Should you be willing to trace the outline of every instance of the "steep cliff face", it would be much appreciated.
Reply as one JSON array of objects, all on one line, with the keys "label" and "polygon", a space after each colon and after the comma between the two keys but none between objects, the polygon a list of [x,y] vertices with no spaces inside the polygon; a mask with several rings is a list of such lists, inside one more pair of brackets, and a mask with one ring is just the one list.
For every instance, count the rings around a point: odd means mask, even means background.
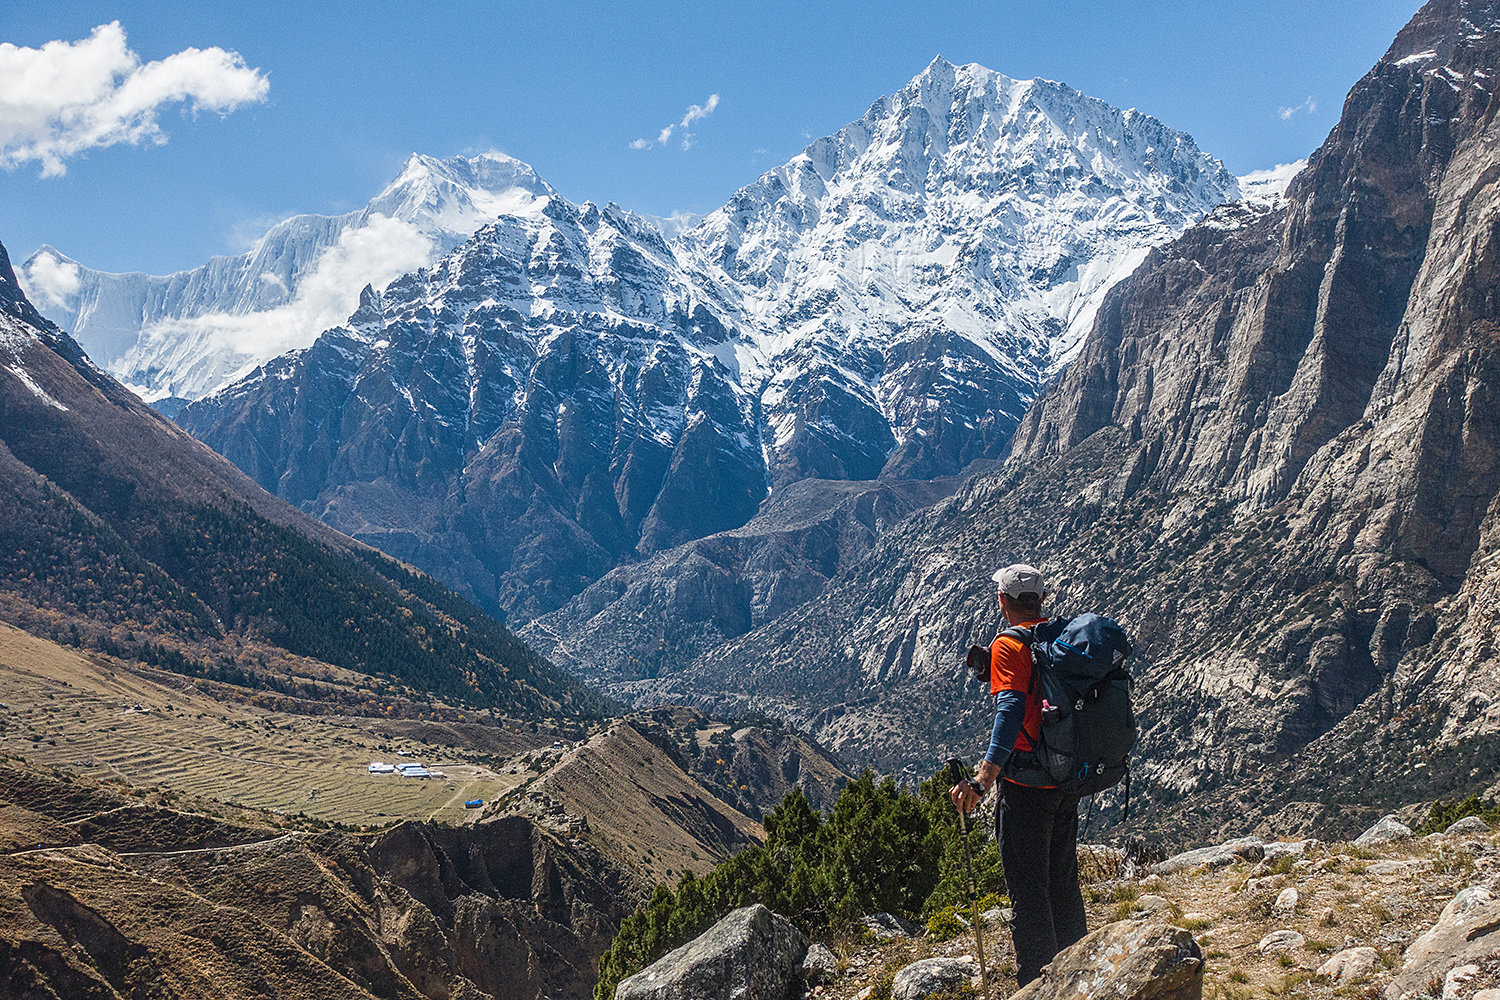
[{"label": "steep cliff face", "polygon": [[811,605],[708,656],[659,692],[755,703],[800,720],[833,745],[893,769],[937,759],[951,747],[973,753],[982,742],[982,698],[956,664],[962,648],[996,628],[987,571],[995,564],[1025,557],[1047,570],[1060,613],[1100,608],[1119,616],[1140,640],[1136,666],[1143,730],[1140,789],[1159,804],[1215,788],[1172,820],[1197,829],[1232,810],[1263,809],[1267,824],[1357,823],[1359,806],[1487,783],[1496,765],[1494,610],[1497,465],[1495,212],[1500,174],[1492,88],[1500,57],[1495,4],[1453,1],[1427,4],[1347,99],[1340,122],[1277,207],[1222,207],[1177,241],[1156,251],[1107,297],[1080,357],[1019,425],[1005,470],[901,526]]}]

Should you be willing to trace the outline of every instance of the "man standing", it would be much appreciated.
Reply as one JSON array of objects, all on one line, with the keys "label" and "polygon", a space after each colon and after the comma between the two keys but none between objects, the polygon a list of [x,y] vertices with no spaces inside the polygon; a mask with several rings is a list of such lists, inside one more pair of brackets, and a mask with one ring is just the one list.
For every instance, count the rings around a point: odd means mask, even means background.
[{"label": "man standing", "polygon": [[[1001,634],[990,647],[990,679],[997,710],[990,745],[975,778],[984,792],[1001,780],[996,820],[1004,872],[1013,907],[1011,930],[1017,957],[1017,980],[1022,987],[1036,978],[1057,953],[1087,934],[1085,910],[1079,886],[1076,853],[1079,796],[1062,793],[1036,763],[1035,752],[1040,740],[1042,706],[1038,696],[1031,696],[1033,663],[1030,648],[1015,637]],[[1040,611],[1046,594],[1040,570],[1020,562],[994,572],[1002,614],[1010,627],[1031,628],[1047,620]],[[981,793],[965,780],[949,792],[957,807],[966,812],[979,803]]]}]

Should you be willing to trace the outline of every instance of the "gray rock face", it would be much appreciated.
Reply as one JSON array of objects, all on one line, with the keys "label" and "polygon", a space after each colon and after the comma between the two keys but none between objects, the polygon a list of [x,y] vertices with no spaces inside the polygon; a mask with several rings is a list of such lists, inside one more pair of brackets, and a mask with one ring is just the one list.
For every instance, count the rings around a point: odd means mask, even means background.
[{"label": "gray rock face", "polygon": [[1011,1000],[1074,1000],[1079,997],[1107,997],[1131,1000],[1199,1000],[1202,995],[1204,965],[1201,950],[1189,932],[1162,924],[1120,921],[1098,929],[1057,955],[1040,977],[1012,996]]},{"label": "gray rock face", "polygon": [[1293,950],[1301,948],[1305,945],[1305,937],[1299,932],[1289,929],[1279,929],[1268,934],[1259,941],[1257,946],[1259,950],[1264,952]]},{"label": "gray rock face", "polygon": [[1264,844],[1263,860],[1269,864],[1283,857],[1301,858],[1311,849],[1319,846],[1320,842],[1312,837],[1297,841],[1275,841]]},{"label": "gray rock face", "polygon": [[[1500,543],[1500,365],[1487,332],[1500,322],[1500,281],[1490,263],[1500,209],[1500,128],[1485,114],[1500,56],[1495,3],[1443,0],[1427,5],[1349,96],[1340,122],[1277,207],[1226,206],[1151,257],[1109,295],[1078,358],[1019,424],[1003,474],[977,480],[883,536],[862,562],[835,578],[812,603],[703,655],[662,697],[735,687],[763,710],[789,716],[807,701],[846,707],[814,727],[821,740],[888,772],[979,750],[987,699],[958,665],[964,648],[992,637],[998,624],[987,568],[1021,557],[1046,571],[1058,613],[1104,610],[1120,616],[1135,639],[1139,742],[1132,795],[1169,839],[1212,839],[1230,828],[1286,836],[1316,829],[1351,837],[1370,816],[1326,803],[1378,805],[1434,796],[1472,781],[1469,769],[1412,768],[1438,746],[1458,760],[1484,754],[1500,720],[1489,709],[1500,697],[1494,645],[1472,641],[1500,624],[1500,565],[1483,555]],[[1192,795],[1192,811],[1164,808]]]},{"label": "gray rock face", "polygon": [[893,914],[883,912],[863,916],[859,922],[881,941],[914,936],[917,930],[916,926],[903,918]]},{"label": "gray rock face", "polygon": [[804,935],[783,918],[758,904],[731,912],[703,934],[619,984],[615,1000],[790,1000],[800,994],[799,968],[809,947]]},{"label": "gray rock face", "polygon": [[819,983],[831,981],[839,972],[837,956],[824,944],[818,942],[810,945],[800,967],[800,973],[803,979],[810,983]]},{"label": "gray rock face", "polygon": [[1443,831],[1444,836],[1454,836],[1470,834],[1488,834],[1491,830],[1488,823],[1477,816],[1469,816],[1456,821]]},{"label": "gray rock face", "polygon": [[891,994],[892,1000],[921,1000],[931,994],[943,991],[968,982],[970,978],[977,975],[977,963],[972,959],[938,957],[919,960],[904,967],[893,978]]},{"label": "gray rock face", "polygon": [[1414,835],[1412,830],[1404,824],[1400,823],[1394,815],[1387,815],[1381,819],[1355,839],[1354,844],[1361,846],[1367,846],[1400,840],[1409,839]]},{"label": "gray rock face", "polygon": [[1500,956],[1500,902],[1488,888],[1475,886],[1463,890],[1447,904],[1435,924],[1408,947],[1402,967],[1385,991],[1386,1000],[1398,1000],[1421,995],[1432,981],[1441,980],[1453,969],[1471,963],[1486,963]]},{"label": "gray rock face", "polygon": [[1259,838],[1250,837],[1231,840],[1219,845],[1192,850],[1178,854],[1152,866],[1151,871],[1164,875],[1203,866],[1214,868],[1222,867],[1238,862],[1256,863],[1265,857],[1265,847]]},{"label": "gray rock face", "polygon": [[1374,971],[1380,964],[1379,954],[1375,948],[1366,946],[1344,949],[1334,954],[1318,968],[1317,974],[1329,977],[1334,985],[1342,985]]}]

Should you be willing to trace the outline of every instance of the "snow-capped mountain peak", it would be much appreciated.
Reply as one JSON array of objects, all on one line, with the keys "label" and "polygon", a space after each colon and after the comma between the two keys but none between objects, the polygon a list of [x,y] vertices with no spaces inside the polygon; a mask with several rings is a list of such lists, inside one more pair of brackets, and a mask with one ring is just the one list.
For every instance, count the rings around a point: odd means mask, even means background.
[{"label": "snow-capped mountain peak", "polygon": [[[956,66],[938,58],[898,92],[875,101],[864,115],[739,190],[724,206],[684,230],[608,205],[569,203],[517,162],[498,157],[480,166],[502,183],[481,183],[473,165],[413,158],[395,185],[406,205],[457,201],[428,192],[502,188],[515,203],[446,256],[368,293],[359,311],[300,354],[287,355],[183,411],[181,423],[259,478],[263,484],[336,526],[433,570],[493,609],[529,616],[557,607],[614,565],[748,522],[768,492],[802,479],[939,478],[1000,455],[1030,399],[1083,335],[1108,288],[1160,244],[1240,192],[1236,180],[1184,135],[1139,112],[1118,110],[1054,81],[1012,79],[978,65]],[[378,198],[371,208],[412,212]]]},{"label": "snow-capped mountain peak", "polygon": [[430,220],[430,228],[451,232],[473,232],[477,225],[503,214],[528,214],[537,210],[557,193],[526,163],[495,151],[470,158],[458,157],[444,160],[418,153],[411,154],[400,173],[365,209],[406,221]]},{"label": "snow-capped mountain peak", "polygon": [[[743,330],[736,347],[746,382],[770,386],[765,409],[781,458],[776,480],[799,478],[838,442],[804,440],[808,455],[798,457],[799,441],[827,424],[801,409],[799,385],[819,384],[820,393],[890,429],[884,444],[868,441],[824,471],[952,469],[1002,440],[1043,381],[1074,354],[1109,288],[1138,265],[1150,248],[1174,237],[1216,205],[1240,197],[1238,181],[1185,135],[1138,111],[1123,111],[1050,80],[1015,80],[976,64],[956,66],[938,57],[900,91],[874,102],[864,116],[761,177],[676,240],[680,256],[709,299]],[[944,437],[955,453],[940,460],[902,454]]]},{"label": "snow-capped mountain peak", "polygon": [[91,356],[148,399],[197,398],[284,351],[307,346],[324,329],[342,323],[358,305],[359,290],[369,283],[378,288],[399,275],[426,266],[467,240],[479,227],[498,216],[539,214],[557,193],[527,165],[502,153],[442,159],[412,153],[398,176],[362,209],[341,216],[297,215],[275,225],[245,255],[215,258],[202,267],[166,276],[110,274],[89,269],[49,246],[39,249],[21,268],[20,279],[48,318],[71,331]]}]

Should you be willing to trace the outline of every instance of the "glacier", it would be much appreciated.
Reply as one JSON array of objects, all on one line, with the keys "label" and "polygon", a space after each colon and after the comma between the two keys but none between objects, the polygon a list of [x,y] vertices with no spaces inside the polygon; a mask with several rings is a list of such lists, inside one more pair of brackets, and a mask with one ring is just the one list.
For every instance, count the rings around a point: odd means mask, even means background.
[{"label": "glacier", "polygon": [[367,284],[381,286],[404,273],[429,264],[467,240],[482,225],[500,215],[532,213],[556,194],[529,166],[501,153],[442,160],[414,153],[399,175],[362,209],[339,216],[298,215],[276,224],[244,255],[216,257],[198,268],[164,276],[94,271],[50,246],[42,246],[21,265],[17,278],[44,316],[71,332],[90,357],[149,402],[196,399],[241,377],[257,365],[289,350],[308,346],[322,330],[341,324],[358,305],[360,289]]}]

